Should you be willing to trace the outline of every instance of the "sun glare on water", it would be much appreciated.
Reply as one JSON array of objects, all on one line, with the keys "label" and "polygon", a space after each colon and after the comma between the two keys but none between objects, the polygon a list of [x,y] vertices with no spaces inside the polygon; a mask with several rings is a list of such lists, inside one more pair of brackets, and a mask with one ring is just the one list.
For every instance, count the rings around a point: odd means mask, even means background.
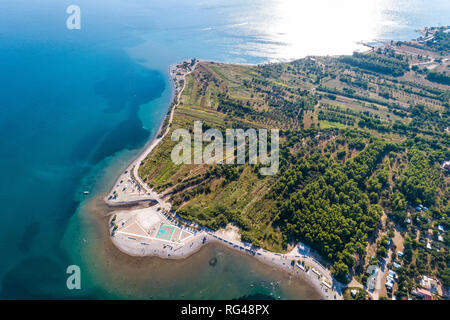
[{"label": "sun glare on water", "polygon": [[249,26],[250,32],[259,34],[259,43],[247,43],[245,49],[255,53],[259,52],[276,60],[287,60],[309,55],[321,55],[350,53],[355,50],[365,49],[358,42],[376,40],[383,28],[395,27],[400,21],[391,18],[389,12],[397,6],[398,0],[373,0],[369,1],[353,0],[317,0],[313,1],[291,0],[281,0],[277,1],[267,1],[264,6],[259,6],[258,19],[250,22]]}]

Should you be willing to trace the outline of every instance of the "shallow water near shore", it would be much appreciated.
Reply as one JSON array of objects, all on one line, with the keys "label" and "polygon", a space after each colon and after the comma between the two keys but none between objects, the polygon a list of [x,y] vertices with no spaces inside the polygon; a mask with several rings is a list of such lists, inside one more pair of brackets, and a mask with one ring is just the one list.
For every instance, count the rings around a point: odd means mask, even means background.
[{"label": "shallow water near shore", "polygon": [[[169,260],[151,257],[133,257],[123,253],[115,247],[110,239],[107,224],[110,214],[114,209],[107,206],[104,202],[104,196],[114,181],[117,168],[126,165],[125,159],[134,155],[131,153],[122,153],[122,161],[119,157],[109,161],[102,171],[94,171],[99,178],[93,186],[93,196],[83,201],[69,223],[61,244],[64,251],[68,253],[68,260],[81,267],[82,277],[82,290],[75,293],[75,297],[83,298],[94,296],[100,298],[117,299],[235,299],[255,295],[260,298],[275,299],[319,299],[322,298],[306,280],[290,275],[260,262],[253,257],[228,248],[216,243],[207,244],[190,257],[180,260]],[[216,259],[215,265],[211,265],[211,259]]]},{"label": "shallow water near shore", "polygon": [[[291,276],[277,269],[264,264],[249,255],[243,254],[215,243],[208,244],[191,256],[182,260],[171,260],[149,257],[132,257],[121,252],[114,246],[108,237],[107,222],[105,215],[111,209],[104,206],[101,197],[90,201],[79,213],[83,216],[74,223],[66,234],[69,247],[72,251],[72,261],[79,261],[84,277],[94,280],[87,281],[88,286],[84,287],[81,294],[89,296],[94,292],[99,293],[97,283],[102,287],[101,293],[105,298],[146,299],[235,299],[255,296],[268,299],[320,299],[321,297],[311,285],[305,280]],[[90,242],[86,246],[86,238]]]},{"label": "shallow water near shore", "polygon": [[[0,234],[0,298],[195,298],[236,298],[256,294],[283,299],[310,299],[319,297],[309,284],[272,269],[250,257],[217,245],[209,245],[188,259],[181,261],[167,261],[153,258],[139,259],[124,255],[112,246],[107,234],[105,216],[109,211],[102,201],[117,177],[156,132],[170,103],[171,89],[167,73],[167,65],[191,58],[242,63],[259,63],[299,58],[309,54],[348,54],[362,47],[356,42],[383,39],[405,40],[419,35],[414,29],[446,23],[450,12],[450,2],[441,0],[375,0],[370,6],[355,0],[338,7],[333,0],[311,2],[262,0],[253,1],[217,0],[195,3],[182,0],[120,0],[76,1],[82,11],[82,30],[70,31],[65,28],[66,8],[73,2],[62,0],[2,0],[0,14],[0,128],[4,134],[0,142],[0,198],[2,202]],[[69,291],[66,286],[66,267],[73,264],[80,265],[82,273],[82,291]],[[213,267],[209,265],[209,259],[216,257],[218,263]]]}]

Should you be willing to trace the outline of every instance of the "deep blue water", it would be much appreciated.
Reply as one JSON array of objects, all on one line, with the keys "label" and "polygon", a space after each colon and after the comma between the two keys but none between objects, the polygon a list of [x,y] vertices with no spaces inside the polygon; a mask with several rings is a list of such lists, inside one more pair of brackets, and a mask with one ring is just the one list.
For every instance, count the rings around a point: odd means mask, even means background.
[{"label": "deep blue water", "polygon": [[[67,247],[60,244],[83,199],[82,190],[98,191],[93,186],[99,180],[110,181],[113,177],[110,168],[122,168],[155,133],[169,105],[172,90],[167,75],[167,65],[192,57],[211,60],[252,63],[299,58],[309,54],[326,54],[349,53],[358,48],[356,42],[383,39],[408,39],[417,35],[415,29],[429,25],[449,24],[450,15],[449,1],[381,1],[368,16],[374,16],[366,36],[354,32],[362,22],[357,19],[341,27],[342,45],[330,44],[337,21],[320,19],[322,13],[296,1],[263,0],[259,1],[216,0],[195,2],[178,0],[167,1],[157,0],[39,0],[2,0],[0,4],[0,128],[2,135],[0,142],[0,199],[2,203],[0,213],[0,298],[35,298],[78,297],[65,289],[65,269],[71,262]],[[313,40],[307,35],[316,32],[300,24],[286,25],[290,6],[301,14],[316,16],[324,31]],[[66,8],[71,4],[80,5],[82,12],[82,30],[66,30]],[[102,297],[101,288],[88,292],[88,297]]]}]

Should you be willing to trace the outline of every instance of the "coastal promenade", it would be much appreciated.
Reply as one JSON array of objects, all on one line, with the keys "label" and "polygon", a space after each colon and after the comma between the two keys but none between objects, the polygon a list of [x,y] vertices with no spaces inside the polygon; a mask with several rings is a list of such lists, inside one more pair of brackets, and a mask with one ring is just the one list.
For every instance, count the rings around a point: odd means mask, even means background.
[{"label": "coastal promenade", "polygon": [[[110,225],[111,239],[115,246],[124,253],[134,256],[155,256],[166,259],[184,259],[195,253],[208,243],[219,243],[240,252],[253,256],[260,261],[290,275],[301,277],[314,286],[324,299],[335,300],[343,299],[342,294],[342,285],[333,279],[329,270],[317,261],[310,253],[299,250],[299,246],[295,245],[289,253],[283,254],[270,252],[241,241],[237,229],[230,225],[225,229],[214,231],[185,220],[179,217],[171,209],[170,203],[162,199],[160,195],[152,190],[140,177],[138,171],[141,164],[147,156],[163,139],[169,133],[176,107],[180,104],[181,96],[186,86],[186,76],[194,71],[198,63],[197,61],[191,66],[185,63],[168,69],[174,83],[176,103],[171,108],[167,125],[163,134],[155,138],[145,149],[127,168],[119,177],[104,201],[110,206],[118,209],[111,213]],[[117,208],[149,202],[148,206],[144,208],[127,210]]]},{"label": "coastal promenade", "polygon": [[[201,247],[209,243],[217,243],[245,254],[251,255],[260,261],[281,271],[304,279],[314,286],[319,293],[326,299],[333,300],[342,300],[342,285],[335,281],[328,270],[311,255],[304,252],[298,246],[294,246],[292,250],[285,254],[272,252],[256,247],[249,243],[241,241],[237,228],[230,225],[226,228],[215,231],[192,225],[187,226],[174,213],[170,213],[162,209],[159,205],[148,208],[114,212],[114,221],[110,221],[112,240],[118,249],[127,254],[140,257],[147,256],[155,256],[166,259],[184,259],[199,251]],[[168,237],[161,237],[160,230],[173,230]]]}]

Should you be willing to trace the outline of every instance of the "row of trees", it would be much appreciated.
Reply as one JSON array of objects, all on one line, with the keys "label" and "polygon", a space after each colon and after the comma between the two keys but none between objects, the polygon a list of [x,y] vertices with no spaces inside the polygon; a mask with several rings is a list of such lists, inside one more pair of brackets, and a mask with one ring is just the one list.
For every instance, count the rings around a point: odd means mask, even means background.
[{"label": "row of trees", "polygon": [[368,70],[379,73],[395,76],[395,77],[404,75],[405,72],[409,71],[409,64],[402,60],[395,58],[385,57],[380,55],[372,54],[364,54],[355,52],[352,56],[345,56],[340,59],[341,62],[348,64],[352,66]]}]

